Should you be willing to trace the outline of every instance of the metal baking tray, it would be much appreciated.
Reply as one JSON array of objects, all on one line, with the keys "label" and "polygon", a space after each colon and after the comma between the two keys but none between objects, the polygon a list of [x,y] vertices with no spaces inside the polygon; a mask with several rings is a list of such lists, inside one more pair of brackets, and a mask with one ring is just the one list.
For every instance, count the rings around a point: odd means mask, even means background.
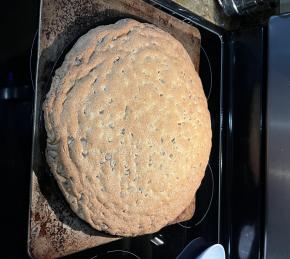
[{"label": "metal baking tray", "polygon": [[45,157],[46,135],[43,119],[42,104],[49,89],[51,80],[55,70],[62,62],[64,56],[78,38],[92,28],[100,25],[112,23],[122,18],[132,18],[142,21],[151,23],[170,33],[182,43],[189,53],[196,68],[199,69],[200,53],[200,35],[198,30],[193,26],[186,23],[142,0],[122,0],[118,1],[110,0],[78,0],[74,1],[50,0],[41,1],[40,16],[39,37],[35,98],[31,181],[31,193],[28,242],[28,250],[31,257],[36,258],[51,258],[60,257],[93,247],[116,240],[117,238],[95,230],[75,215],[69,207],[59,189],[46,163]]}]

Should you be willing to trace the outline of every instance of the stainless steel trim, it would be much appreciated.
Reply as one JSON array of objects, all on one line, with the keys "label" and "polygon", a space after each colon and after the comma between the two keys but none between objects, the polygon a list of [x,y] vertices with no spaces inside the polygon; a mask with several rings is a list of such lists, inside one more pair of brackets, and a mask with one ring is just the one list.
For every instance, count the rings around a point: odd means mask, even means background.
[{"label": "stainless steel trim", "polygon": [[272,17],[269,22],[268,49],[268,78],[267,101],[266,136],[266,207],[265,231],[266,229],[265,239],[264,258],[268,259],[272,258],[277,259],[281,259],[290,258],[290,100],[290,29],[290,14],[287,15]]}]

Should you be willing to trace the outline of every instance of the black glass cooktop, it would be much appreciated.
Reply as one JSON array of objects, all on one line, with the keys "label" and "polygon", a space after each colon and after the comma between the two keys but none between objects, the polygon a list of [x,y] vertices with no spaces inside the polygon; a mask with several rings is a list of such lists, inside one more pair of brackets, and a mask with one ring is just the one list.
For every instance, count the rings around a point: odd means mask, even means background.
[{"label": "black glass cooktop", "polygon": [[[30,51],[38,22],[38,1],[31,0],[27,1],[22,1],[7,1],[1,2],[0,29],[1,33],[0,48],[0,133],[1,137],[0,154],[1,190],[1,232],[2,234],[1,257],[10,258],[28,258],[26,245],[27,239],[27,233],[30,169],[32,134],[32,120],[33,92],[30,77]],[[32,60],[33,67],[36,60]]]},{"label": "black glass cooktop", "polygon": [[[200,66],[200,74],[208,100],[213,132],[213,146],[205,177],[197,194],[196,213],[190,221],[169,226],[154,234],[131,238],[126,238],[68,256],[65,258],[140,258],[144,259],[159,258],[175,258],[189,242],[199,237],[204,247],[221,241],[229,258],[258,258],[262,251],[264,234],[263,225],[264,179],[261,173],[263,169],[263,114],[265,93],[263,89],[265,64],[265,30],[263,26],[230,33],[223,33],[222,37],[204,20],[193,16],[191,21],[185,18],[189,13],[176,5],[173,14],[187,22],[192,22],[200,29],[202,42]],[[27,258],[27,231],[32,127],[33,85],[30,74],[35,72],[35,47],[32,52],[32,61],[30,65],[31,48],[37,27],[39,0],[23,1],[7,1],[1,8],[0,25],[1,30],[0,67],[0,129],[1,133],[0,164],[2,176],[2,206],[6,212],[0,214],[4,232],[1,255],[8,255],[7,258]],[[223,153],[225,147],[227,152]]]}]

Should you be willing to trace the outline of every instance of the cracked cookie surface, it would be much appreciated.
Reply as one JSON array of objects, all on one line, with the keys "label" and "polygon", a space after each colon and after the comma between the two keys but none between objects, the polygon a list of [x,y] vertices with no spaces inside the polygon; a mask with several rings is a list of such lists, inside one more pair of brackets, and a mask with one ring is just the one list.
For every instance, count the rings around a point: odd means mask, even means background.
[{"label": "cracked cookie surface", "polygon": [[167,33],[150,24],[140,23],[131,19],[123,19],[114,24],[96,27],[80,38],[66,56],[62,66],[56,70],[51,87],[43,106],[47,139],[46,157],[51,170],[60,188],[73,211],[94,228],[114,235],[131,236],[155,232],[176,219],[192,200],[203,178],[211,147],[211,126],[209,113],[201,82],[188,54],[180,42]]}]

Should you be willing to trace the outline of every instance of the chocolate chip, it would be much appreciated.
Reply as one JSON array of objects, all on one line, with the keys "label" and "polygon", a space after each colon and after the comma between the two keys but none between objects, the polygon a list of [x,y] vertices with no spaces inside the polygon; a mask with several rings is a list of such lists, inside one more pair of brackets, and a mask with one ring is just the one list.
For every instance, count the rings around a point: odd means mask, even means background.
[{"label": "chocolate chip", "polygon": [[120,62],[120,57],[118,55],[118,58],[117,56],[113,62],[114,63],[118,62],[119,60]]},{"label": "chocolate chip", "polygon": [[129,107],[126,105],[124,113],[125,113],[124,116],[124,120],[126,120],[128,118],[129,114]]},{"label": "chocolate chip", "polygon": [[87,139],[83,137],[80,139],[82,145],[84,146],[87,145]]},{"label": "chocolate chip", "polygon": [[82,155],[85,159],[88,155],[90,153],[87,151],[84,151],[83,150]]},{"label": "chocolate chip", "polygon": [[96,78],[93,83],[93,85],[97,84],[98,80],[98,78]]},{"label": "chocolate chip", "polygon": [[115,160],[111,160],[110,163],[111,168],[114,169],[116,165],[116,161]]},{"label": "chocolate chip", "polygon": [[80,66],[83,62],[83,59],[79,57],[76,57],[75,60],[75,64],[76,66]]},{"label": "chocolate chip", "polygon": [[71,136],[68,136],[68,140],[67,138],[68,145],[69,145],[73,144],[74,140],[75,139]]},{"label": "chocolate chip", "polygon": [[112,159],[112,155],[110,153],[106,153],[105,158],[105,160],[111,160]]},{"label": "chocolate chip", "polygon": [[102,38],[97,41],[97,45],[99,45],[104,41],[104,37]]}]

